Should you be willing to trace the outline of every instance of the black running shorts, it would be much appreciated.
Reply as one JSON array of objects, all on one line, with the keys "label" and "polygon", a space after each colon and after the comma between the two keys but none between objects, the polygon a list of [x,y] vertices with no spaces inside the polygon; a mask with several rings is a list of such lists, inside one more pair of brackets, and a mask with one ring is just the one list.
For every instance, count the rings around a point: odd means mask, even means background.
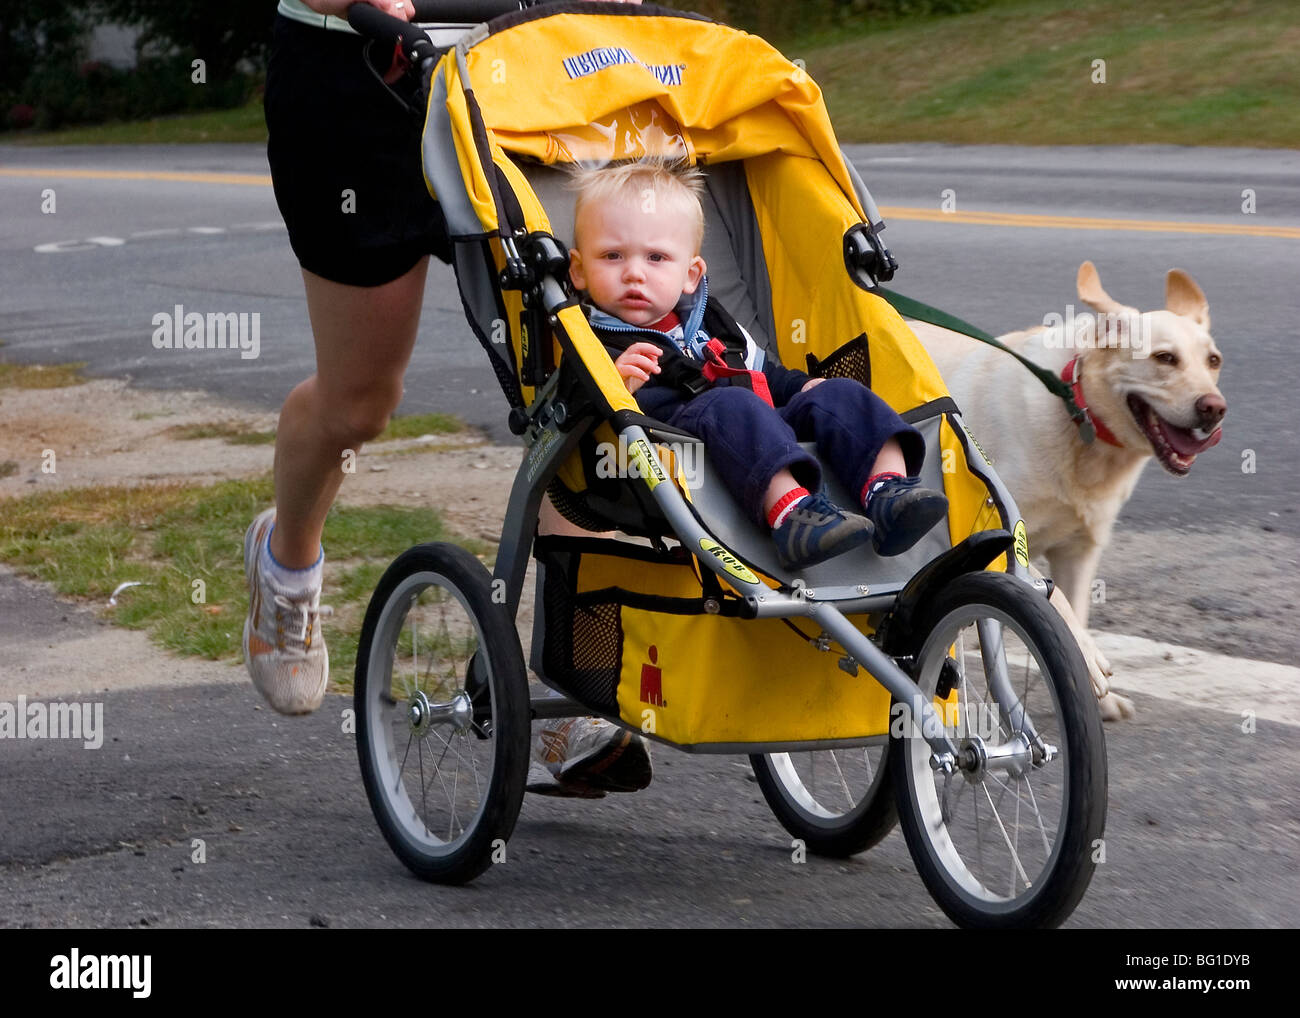
[{"label": "black running shorts", "polygon": [[423,178],[420,153],[421,119],[407,113],[365,66],[362,54],[364,42],[359,36],[307,25],[277,14],[265,92],[265,112],[268,129],[268,156],[277,204],[288,228],[290,243],[302,267],[333,282],[372,287],[401,277],[428,253],[450,261],[445,224],[438,205],[429,196]]}]

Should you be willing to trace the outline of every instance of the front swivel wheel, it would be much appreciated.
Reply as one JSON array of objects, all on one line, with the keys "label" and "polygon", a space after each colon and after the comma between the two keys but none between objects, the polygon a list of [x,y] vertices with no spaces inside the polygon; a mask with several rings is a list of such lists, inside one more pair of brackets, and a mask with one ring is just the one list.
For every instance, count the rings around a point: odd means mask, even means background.
[{"label": "front swivel wheel", "polygon": [[1102,723],[1079,649],[1063,621],[1042,596],[1004,572],[963,575],[938,595],[918,628],[915,681],[958,751],[956,759],[936,768],[931,747],[915,728],[920,710],[904,704],[911,719],[904,737],[891,740],[891,762],[901,826],[920,875],[937,903],[957,924],[968,927],[1057,926],[1069,916],[1090,882],[1107,810],[1107,771]]},{"label": "front swivel wheel", "polygon": [[528,765],[529,703],[526,673],[517,633],[504,606],[493,601],[491,576],[476,558],[457,546],[437,542],[411,548],[396,559],[379,582],[367,612],[358,651],[355,687],[358,750],[364,785],[379,827],[396,855],[419,877],[441,883],[462,884],[480,874],[511,834],[521,806]]}]

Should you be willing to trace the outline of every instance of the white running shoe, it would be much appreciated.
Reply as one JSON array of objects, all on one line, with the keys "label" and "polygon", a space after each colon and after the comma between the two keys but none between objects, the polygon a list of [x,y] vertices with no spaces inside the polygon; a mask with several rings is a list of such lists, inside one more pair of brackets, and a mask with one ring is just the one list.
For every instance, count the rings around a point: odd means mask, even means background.
[{"label": "white running shoe", "polygon": [[653,778],[648,746],[640,736],[598,718],[580,717],[548,720],[540,723],[535,734],[527,790],[539,794],[599,799],[607,792],[632,792],[645,788]]},{"label": "white running shoe", "polygon": [[328,680],[328,654],[320,629],[320,616],[332,614],[332,608],[319,606],[320,588],[316,588],[304,596],[292,598],[276,588],[262,570],[260,550],[265,544],[275,519],[275,508],[261,512],[249,527],[244,540],[244,558],[250,605],[243,632],[244,660],[254,685],[275,710],[283,714],[294,715],[310,713],[321,705]]}]

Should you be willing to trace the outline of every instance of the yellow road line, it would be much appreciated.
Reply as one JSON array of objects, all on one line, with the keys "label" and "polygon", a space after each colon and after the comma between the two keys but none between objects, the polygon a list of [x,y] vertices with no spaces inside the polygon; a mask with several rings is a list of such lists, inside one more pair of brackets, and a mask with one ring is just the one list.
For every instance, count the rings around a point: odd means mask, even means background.
[{"label": "yellow road line", "polygon": [[1138,220],[973,211],[946,212],[930,208],[880,206],[880,212],[886,219],[1039,228],[1107,230],[1249,236],[1300,239],[1300,227],[1276,227],[1239,224],[1203,223],[1151,220]]},{"label": "yellow road line", "polygon": [[[1204,223],[1152,220],[1139,220],[974,211],[945,212],[931,208],[892,206],[880,206],[880,212],[886,219],[1031,228],[1076,229],[1248,236],[1291,239],[1300,239],[1300,227],[1262,226],[1242,224]],[[0,167],[0,177],[51,179],[141,180],[259,186],[270,186],[271,177],[263,174],[45,168],[20,168]]]},{"label": "yellow road line", "polygon": [[100,170],[52,168],[20,168],[0,167],[0,176],[26,178],[100,179],[105,180],[142,180],[261,186],[269,186],[272,182],[270,176],[265,174],[180,172],[172,171]]}]

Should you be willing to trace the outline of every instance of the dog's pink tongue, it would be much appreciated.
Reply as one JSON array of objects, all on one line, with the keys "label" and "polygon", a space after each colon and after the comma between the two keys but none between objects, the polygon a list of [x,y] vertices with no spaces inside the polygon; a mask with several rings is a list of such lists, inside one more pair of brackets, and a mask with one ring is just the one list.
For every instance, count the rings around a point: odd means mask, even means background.
[{"label": "dog's pink tongue", "polygon": [[1160,418],[1159,423],[1164,436],[1173,450],[1181,456],[1193,456],[1217,444],[1221,440],[1222,428],[1217,428],[1205,439],[1199,440],[1194,437],[1191,431],[1174,426]]}]

